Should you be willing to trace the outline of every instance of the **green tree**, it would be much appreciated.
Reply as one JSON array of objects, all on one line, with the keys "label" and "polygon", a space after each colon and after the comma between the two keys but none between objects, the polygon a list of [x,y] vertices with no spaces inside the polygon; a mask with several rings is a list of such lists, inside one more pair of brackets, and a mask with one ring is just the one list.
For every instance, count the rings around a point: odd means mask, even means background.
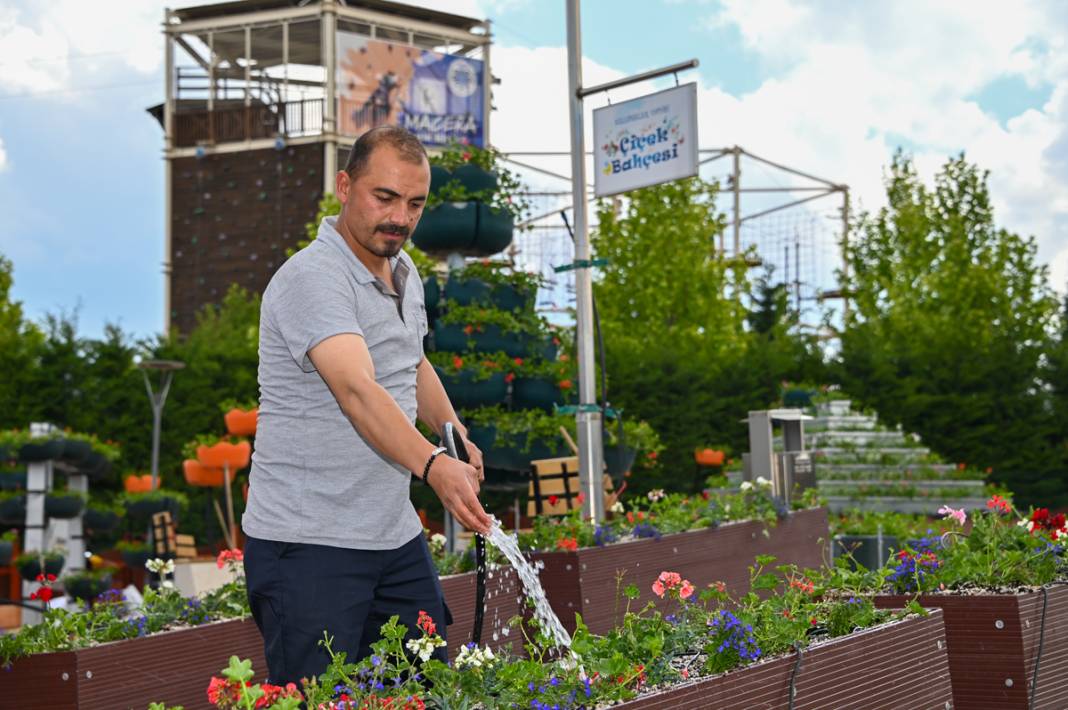
[{"label": "green tree", "polygon": [[1064,478],[1051,478],[1051,424],[1041,380],[1041,365],[1057,306],[1047,285],[1045,268],[1036,264],[1034,241],[996,227],[985,173],[961,156],[949,160],[936,176],[932,189],[922,183],[910,159],[898,152],[886,180],[888,205],[875,214],[862,214],[848,256],[853,269],[846,287],[852,295],[854,308],[842,334],[841,369],[844,388],[883,417],[921,435],[928,444],[948,458],[993,468],[997,479],[1009,485],[1024,501],[1065,495]]},{"label": "green tree", "polygon": [[24,428],[33,414],[34,398],[31,382],[38,365],[39,352],[44,340],[43,334],[37,326],[24,318],[21,302],[11,300],[11,289],[13,285],[13,263],[0,254],[0,372],[6,373],[0,380],[0,428]]},{"label": "green tree", "polygon": [[821,356],[811,339],[800,337],[785,300],[785,288],[768,284],[770,274],[757,281],[755,298],[743,259],[724,260],[713,246],[726,221],[714,209],[715,185],[693,179],[633,191],[618,215],[615,204],[601,203],[598,216],[600,225],[592,241],[596,256],[610,259],[595,281],[594,290],[605,336],[610,401],[628,416],[648,421],[666,444],[660,465],[640,472],[630,483],[638,492],[657,486],[691,490],[701,484],[693,462],[693,449],[710,444],[727,444],[735,456],[747,450],[746,412],[775,404],[782,379],[821,381],[823,366]]}]

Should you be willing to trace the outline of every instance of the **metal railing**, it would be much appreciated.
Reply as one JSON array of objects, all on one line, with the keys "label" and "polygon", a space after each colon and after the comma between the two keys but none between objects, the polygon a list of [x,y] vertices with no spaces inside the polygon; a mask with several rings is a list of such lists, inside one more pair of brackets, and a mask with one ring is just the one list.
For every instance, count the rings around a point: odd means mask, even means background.
[{"label": "metal railing", "polygon": [[181,147],[244,141],[265,138],[315,135],[323,131],[323,98],[270,103],[255,102],[248,105],[234,102],[218,103],[209,111],[205,102],[202,106],[192,105],[181,106],[174,116],[174,146]]}]

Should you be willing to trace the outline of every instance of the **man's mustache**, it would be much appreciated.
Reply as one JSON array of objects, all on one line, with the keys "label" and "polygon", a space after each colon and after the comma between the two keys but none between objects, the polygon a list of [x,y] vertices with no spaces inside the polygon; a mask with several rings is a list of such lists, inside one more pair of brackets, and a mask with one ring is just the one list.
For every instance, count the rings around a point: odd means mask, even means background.
[{"label": "man's mustache", "polygon": [[405,225],[398,225],[386,223],[376,226],[375,232],[381,232],[387,234],[391,234],[406,237],[410,236],[410,228]]}]

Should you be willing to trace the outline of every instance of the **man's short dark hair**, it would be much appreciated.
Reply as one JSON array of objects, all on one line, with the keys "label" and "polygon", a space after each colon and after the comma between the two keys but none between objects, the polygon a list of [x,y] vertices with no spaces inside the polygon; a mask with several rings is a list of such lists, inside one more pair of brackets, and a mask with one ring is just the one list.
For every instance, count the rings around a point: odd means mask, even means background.
[{"label": "man's short dark hair", "polygon": [[428,159],[425,148],[416,136],[406,129],[395,125],[381,125],[366,132],[352,145],[344,171],[355,181],[364,170],[373,151],[380,145],[386,145],[394,148],[403,160],[414,163],[421,163]]}]

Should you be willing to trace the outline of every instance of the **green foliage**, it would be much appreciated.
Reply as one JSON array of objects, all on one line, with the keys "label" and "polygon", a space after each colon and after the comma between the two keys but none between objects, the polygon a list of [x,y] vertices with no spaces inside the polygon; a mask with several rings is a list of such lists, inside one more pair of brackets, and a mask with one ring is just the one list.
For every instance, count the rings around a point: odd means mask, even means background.
[{"label": "green foliage", "polygon": [[618,212],[614,203],[602,202],[598,212],[599,227],[592,239],[595,255],[610,260],[599,272],[594,287],[604,335],[611,404],[624,409],[631,418],[648,422],[665,445],[658,465],[629,480],[639,492],[659,487],[697,491],[703,482],[699,475],[685,475],[694,470],[693,451],[709,440],[721,441],[737,452],[748,450],[746,425],[740,420],[748,410],[765,409],[778,400],[781,380],[827,381],[821,352],[814,338],[799,335],[783,300],[783,289],[770,285],[770,271],[756,281],[754,296],[743,259],[724,260],[714,247],[725,222],[713,207],[717,186],[697,180],[684,180],[631,192]]},{"label": "green foliage", "polygon": [[910,158],[898,153],[886,179],[888,205],[875,214],[861,214],[849,250],[850,276],[845,286],[853,296],[854,309],[842,335],[841,383],[864,404],[877,410],[883,420],[919,434],[928,445],[947,458],[993,468],[995,479],[1007,484],[1026,500],[1044,499],[1056,505],[1068,501],[1062,427],[1052,424],[1041,383],[1043,356],[1055,318],[1056,303],[1046,283],[1046,269],[1036,264],[1036,243],[995,226],[986,174],[960,156],[947,161],[929,188],[919,178]]},{"label": "green foliage", "polygon": [[452,178],[429,195],[425,209],[431,209],[445,202],[479,201],[489,206],[494,212],[508,212],[516,223],[521,222],[529,212],[529,201],[521,194],[522,186],[516,174],[501,164],[501,154],[494,148],[483,148],[452,143],[430,159],[431,164],[452,171],[464,164],[473,164],[496,175],[496,188],[477,191],[468,191],[457,178]]}]

